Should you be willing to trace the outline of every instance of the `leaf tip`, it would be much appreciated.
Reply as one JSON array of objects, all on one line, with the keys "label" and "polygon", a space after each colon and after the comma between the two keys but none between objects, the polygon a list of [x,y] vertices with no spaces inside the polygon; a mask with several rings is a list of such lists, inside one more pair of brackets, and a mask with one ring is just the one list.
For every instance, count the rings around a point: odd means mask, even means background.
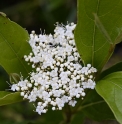
[{"label": "leaf tip", "polygon": [[5,13],[1,12],[0,11],[0,16],[7,17],[7,15]]}]

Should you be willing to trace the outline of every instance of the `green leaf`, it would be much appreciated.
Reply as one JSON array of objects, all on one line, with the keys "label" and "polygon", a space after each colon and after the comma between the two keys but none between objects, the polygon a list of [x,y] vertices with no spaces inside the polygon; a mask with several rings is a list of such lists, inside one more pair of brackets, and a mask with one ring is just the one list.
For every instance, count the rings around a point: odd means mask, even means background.
[{"label": "green leaf", "polygon": [[112,112],[109,107],[103,99],[103,98],[98,95],[95,90],[92,90],[88,92],[85,98],[82,103],[80,108],[78,109],[82,112],[83,112],[84,115],[86,115],[86,117],[90,118],[97,121],[107,120],[111,120],[115,119],[115,118]]},{"label": "green leaf", "polygon": [[115,44],[117,44],[121,42],[122,42],[122,33],[120,33],[115,40]]},{"label": "green leaf", "polygon": [[115,72],[111,74],[110,74],[98,82],[96,86],[96,90],[100,96],[104,97],[103,98],[107,103],[113,112],[115,116],[118,121],[118,122],[122,123],[122,71],[120,72]]},{"label": "green leaf", "polygon": [[23,101],[23,99],[20,95],[20,92],[11,93],[11,92],[0,91],[0,106],[1,106],[14,103],[18,102]]},{"label": "green leaf", "polygon": [[4,15],[0,13],[0,63],[7,72],[8,74],[12,73],[16,73],[20,74],[20,71],[24,77],[27,77],[27,75],[30,71],[30,65],[29,67],[26,61],[25,63],[24,57],[23,59],[24,55],[28,55],[30,53],[31,49],[31,48],[28,42],[29,38],[29,36],[26,30],[21,27],[17,24],[11,21]]},{"label": "green leaf", "polygon": [[117,63],[109,68],[102,72],[100,76],[100,79],[106,76],[111,73],[119,71],[122,71],[122,62],[118,62],[120,63]]},{"label": "green leaf", "polygon": [[113,43],[108,33],[103,25],[100,20],[98,16],[96,15],[98,14],[93,13],[95,14],[93,14],[95,19],[95,23],[98,28],[101,32],[101,34],[102,32],[107,41],[111,44],[113,44]]},{"label": "green leaf", "polygon": [[75,114],[74,115],[72,118],[71,124],[83,124],[85,120],[85,116],[82,111],[80,111]]},{"label": "green leaf", "polygon": [[0,66],[0,91],[4,91],[4,90],[9,88],[8,82],[9,83],[10,83],[8,74],[7,74],[5,70]]},{"label": "green leaf", "polygon": [[108,33],[103,25],[100,20],[98,16],[96,16],[98,15],[94,13],[93,16],[94,14],[95,19],[95,23],[98,28],[101,32],[101,34],[102,32],[107,41],[111,44],[117,44],[121,42],[122,40],[122,33],[118,34],[118,35],[113,43]]},{"label": "green leaf", "polygon": [[[78,51],[85,64],[90,63],[100,71],[104,65],[108,60],[113,52],[114,48],[114,45],[117,39],[121,39],[121,36],[118,35],[122,33],[122,9],[122,0],[98,0],[78,0],[78,23],[75,30],[75,40]],[[94,14],[95,12],[99,19],[97,22],[97,23],[100,28],[99,29],[95,23],[96,19],[97,18],[94,18],[93,12]],[[108,43],[108,39],[112,39],[110,40],[113,44]],[[106,35],[108,38],[105,37],[105,33]],[[102,31],[104,33],[101,33],[101,29]]]}]

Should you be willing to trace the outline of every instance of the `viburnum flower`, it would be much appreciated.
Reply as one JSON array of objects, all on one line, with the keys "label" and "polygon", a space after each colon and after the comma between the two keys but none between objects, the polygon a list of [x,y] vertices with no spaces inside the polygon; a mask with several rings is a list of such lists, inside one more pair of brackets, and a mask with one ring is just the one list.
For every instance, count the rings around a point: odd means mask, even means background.
[{"label": "viburnum flower", "polygon": [[97,71],[97,69],[91,66],[93,65],[90,64],[86,64],[88,65],[84,66],[76,47],[74,37],[74,30],[77,24],[71,23],[65,26],[61,24],[57,24],[55,29],[54,30],[54,35],[50,34],[49,35],[43,34],[38,34],[40,35],[35,34],[35,30],[30,34],[30,38],[29,43],[32,48],[32,53],[29,54],[24,56],[25,61],[29,62],[35,70],[29,73],[29,78],[25,79],[25,80],[21,78],[21,79],[18,83],[11,86],[11,90],[14,91],[19,91],[22,93],[20,94],[24,99],[28,99],[30,103],[31,102],[36,102],[37,105],[36,110],[40,115],[48,110],[48,106],[52,106],[52,110],[62,110],[66,103],[67,104],[74,107],[77,102],[76,100],[77,98],[81,98],[82,99],[85,95],[85,89],[94,89],[95,86],[94,75]]}]

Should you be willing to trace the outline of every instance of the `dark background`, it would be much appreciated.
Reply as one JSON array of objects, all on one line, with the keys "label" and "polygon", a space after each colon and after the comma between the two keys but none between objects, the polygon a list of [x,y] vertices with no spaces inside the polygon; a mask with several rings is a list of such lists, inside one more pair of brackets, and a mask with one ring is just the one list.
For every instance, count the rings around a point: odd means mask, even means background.
[{"label": "dark background", "polygon": [[[6,13],[6,14],[10,19],[11,20],[17,23],[27,30],[30,34],[32,30],[35,30],[38,35],[40,32],[40,27],[43,32],[45,31],[48,34],[53,32],[54,28],[54,24],[57,22],[65,24],[67,24],[67,22],[77,22],[77,18],[76,12],[77,14],[76,6],[77,8],[76,1],[77,0],[1,0],[0,3],[0,11]],[[33,105],[25,101],[26,102],[18,103],[14,104],[0,107],[0,124],[43,124],[43,120],[47,118],[49,119],[47,116],[51,114],[50,112],[46,115],[41,116],[34,112],[32,111],[35,109]],[[106,68],[117,62],[122,60],[122,52],[121,47],[122,49],[122,44],[118,44],[117,47],[113,56],[105,67]],[[9,79],[8,76],[4,70],[0,66],[0,89],[1,91],[7,89],[11,89],[6,81],[6,79],[9,83]],[[85,124],[98,124],[98,122],[95,122],[88,119],[87,118]],[[111,124],[116,122],[104,122],[106,121],[99,123],[100,124]]]},{"label": "dark background", "polygon": [[14,0],[3,0],[2,4],[1,2],[0,5],[0,11],[6,13],[9,18],[14,21],[21,25],[22,27],[26,28],[29,32],[29,34],[31,30],[36,30],[37,33],[40,33],[40,28],[45,29],[47,33],[49,33],[53,31],[54,25],[57,22],[66,24],[68,22],[66,21],[71,22],[76,20],[76,0],[18,0],[20,1]]}]

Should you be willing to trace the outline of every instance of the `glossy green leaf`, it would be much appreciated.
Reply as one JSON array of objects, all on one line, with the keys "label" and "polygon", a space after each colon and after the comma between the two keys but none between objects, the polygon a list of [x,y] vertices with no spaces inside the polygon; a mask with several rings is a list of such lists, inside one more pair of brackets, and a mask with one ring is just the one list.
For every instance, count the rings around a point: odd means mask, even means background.
[{"label": "glossy green leaf", "polygon": [[115,118],[112,112],[109,107],[103,99],[103,98],[98,95],[95,90],[92,90],[88,92],[85,98],[82,103],[80,108],[79,108],[82,113],[83,111],[83,114],[87,117],[97,121],[107,120],[111,120],[115,119]]},{"label": "glossy green leaf", "polygon": [[20,92],[17,92],[13,93],[4,91],[0,91],[0,106],[1,106],[14,103],[18,102],[23,101],[23,99],[20,95]]},{"label": "glossy green leaf", "polygon": [[110,74],[98,82],[96,86],[96,90],[100,96],[104,97],[103,98],[107,103],[113,112],[115,116],[118,121],[118,122],[122,123],[122,71],[120,72],[115,72],[111,74]]},{"label": "glossy green leaf", "polygon": [[[121,38],[122,28],[122,4],[122,0],[98,0],[78,0],[78,23],[75,30],[75,40],[78,51],[85,64],[90,63],[100,71],[104,65],[108,60],[113,52],[115,43],[117,41],[118,43]],[[96,25],[96,18],[94,17],[94,13],[98,16],[99,20]]]},{"label": "glossy green leaf", "polygon": [[117,63],[109,68],[103,71],[100,76],[100,79],[106,76],[111,73],[119,71],[122,71],[122,62],[118,62],[120,63]]},{"label": "glossy green leaf", "polygon": [[95,23],[98,28],[104,36],[109,43],[114,45],[120,43],[122,40],[122,33],[119,33],[115,40],[115,41],[112,42],[112,41],[108,33],[105,28],[101,22],[99,18],[96,14],[93,14],[95,18]]},{"label": "glossy green leaf", "polygon": [[27,62],[24,61],[24,55],[28,55],[30,53],[31,49],[31,48],[28,42],[29,38],[29,36],[26,30],[21,27],[17,24],[9,20],[6,16],[1,13],[0,14],[0,63],[7,72],[8,74],[12,73],[16,73],[20,74],[20,71],[24,77],[26,77],[30,70],[30,66],[28,66]]},{"label": "glossy green leaf", "polygon": [[9,83],[8,85],[9,81],[9,77],[5,70],[0,66],[0,91],[4,91],[5,89],[9,89]]},{"label": "glossy green leaf", "polygon": [[100,20],[96,13],[93,13],[95,20],[94,20],[96,25],[106,39],[110,44],[114,44],[113,43],[108,33],[103,25]]}]

